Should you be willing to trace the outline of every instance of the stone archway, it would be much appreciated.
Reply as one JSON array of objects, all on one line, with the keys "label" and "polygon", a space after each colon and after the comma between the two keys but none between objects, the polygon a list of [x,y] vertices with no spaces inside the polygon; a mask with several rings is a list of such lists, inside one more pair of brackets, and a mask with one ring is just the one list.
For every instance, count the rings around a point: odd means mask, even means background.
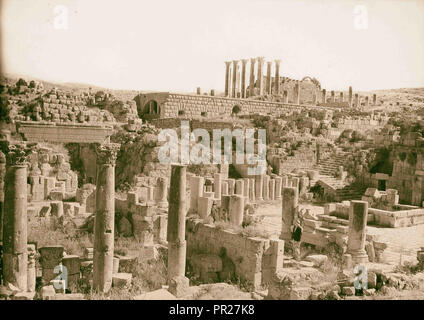
[{"label": "stone archway", "polygon": [[143,107],[138,110],[138,114],[140,118],[143,118],[144,115],[159,115],[160,113],[160,106],[157,101],[152,99],[145,103]]}]

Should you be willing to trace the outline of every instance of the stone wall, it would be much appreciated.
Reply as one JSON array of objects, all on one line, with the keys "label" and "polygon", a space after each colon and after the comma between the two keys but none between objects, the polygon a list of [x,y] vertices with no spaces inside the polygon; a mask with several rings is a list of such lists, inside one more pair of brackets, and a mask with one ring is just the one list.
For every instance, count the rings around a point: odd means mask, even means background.
[{"label": "stone wall", "polygon": [[[150,101],[156,101],[158,108],[158,117],[163,118],[183,117],[181,118],[204,117],[231,116],[234,107],[239,106],[241,110],[239,114],[252,114],[256,113],[269,114],[277,114],[288,111],[301,110],[308,106],[304,105],[297,105],[290,103],[286,104],[282,103],[264,101],[249,99],[240,99],[200,95],[178,94],[163,92],[161,93],[152,93],[140,94],[135,98],[139,115],[140,117],[145,111],[145,105]],[[322,107],[309,106],[311,108],[317,109]]]},{"label": "stone wall", "polygon": [[[240,234],[216,228],[214,225],[204,224],[199,220],[188,220],[186,232],[187,246],[187,256],[202,253],[207,254],[220,255],[221,248],[225,248],[227,257],[234,263],[236,275],[256,289],[260,288],[262,284],[268,283],[276,269],[282,268],[282,261],[284,244],[281,250],[273,250],[273,242],[283,244],[283,240],[273,240],[249,237],[245,237]],[[276,266],[274,262],[281,260]]]}]

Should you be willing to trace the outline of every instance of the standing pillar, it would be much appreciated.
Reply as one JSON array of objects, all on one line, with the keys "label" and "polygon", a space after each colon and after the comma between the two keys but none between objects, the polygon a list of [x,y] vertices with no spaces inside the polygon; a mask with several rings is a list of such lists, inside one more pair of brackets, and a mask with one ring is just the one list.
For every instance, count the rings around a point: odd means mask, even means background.
[{"label": "standing pillar", "polygon": [[344,97],[343,92],[340,92],[340,101],[341,103],[344,102]]},{"label": "standing pillar", "polygon": [[256,175],[255,178],[255,196],[257,201],[263,201],[263,189],[264,179],[264,175]]},{"label": "standing pillar", "polygon": [[373,94],[373,105],[376,105],[377,103],[376,98],[376,94]]},{"label": "standing pillar", "polygon": [[326,102],[326,89],[322,89],[322,103],[325,104]]},{"label": "standing pillar", "polygon": [[[0,152],[0,242],[2,241],[3,237],[3,229],[4,209],[4,187],[5,183],[6,165],[6,158],[5,154],[1,151]],[[0,282],[1,280],[1,273],[0,275]],[[0,254],[0,258],[1,260],[1,256]]]},{"label": "standing pillar", "polygon": [[268,201],[266,200],[270,200],[269,196],[270,194],[269,195],[270,176],[268,175],[264,175],[263,180],[263,200]]},{"label": "standing pillar", "polygon": [[355,106],[356,108],[360,107],[360,101],[359,94],[356,93],[355,96]]},{"label": "standing pillar", "polygon": [[255,68],[256,58],[251,58],[250,61],[250,81],[249,85],[250,89],[250,93],[249,96],[254,96],[255,94]]},{"label": "standing pillar", "polygon": [[272,80],[271,73],[272,63],[273,62],[269,61],[267,63],[267,70],[266,87],[266,92],[267,94],[271,94],[272,88]]},{"label": "standing pillar", "polygon": [[248,59],[242,59],[242,66],[241,83],[241,98],[246,98],[246,65],[248,61]]},{"label": "standing pillar", "polygon": [[281,198],[282,182],[282,177],[277,176],[276,178],[275,176],[275,200],[280,200]]},{"label": "standing pillar", "polygon": [[281,60],[275,60],[275,94],[278,95],[280,94],[280,64]]},{"label": "standing pillar", "polygon": [[369,98],[367,95],[365,98],[365,106],[368,107],[369,107]]},{"label": "standing pillar", "polygon": [[335,93],[332,89],[331,94],[331,102],[334,103],[335,101]]},{"label": "standing pillar", "polygon": [[168,215],[167,237],[168,245],[168,271],[169,291],[179,297],[188,286],[189,282],[185,276],[186,258],[186,242],[185,237],[186,215],[186,166],[182,165],[173,165],[171,168],[170,197]]},{"label": "standing pillar", "polygon": [[225,95],[227,98],[230,94],[230,88],[231,76],[230,78],[231,73],[230,71],[231,65],[231,61],[226,61],[225,63],[226,67],[225,78]]},{"label": "standing pillar", "polygon": [[219,164],[219,173],[221,173],[222,177],[222,179],[228,179],[229,169],[229,164],[227,163],[223,163],[225,164]]},{"label": "standing pillar", "polygon": [[236,60],[234,60],[232,61],[233,65],[233,69],[232,82],[232,97],[235,98],[237,97],[238,88],[237,87],[237,81],[238,63],[240,61]]},{"label": "standing pillar", "polygon": [[264,57],[258,57],[257,60],[258,60],[257,77],[259,93],[259,95],[263,95],[263,71]]},{"label": "standing pillar", "polygon": [[269,184],[269,199],[271,200],[275,200],[275,179],[270,179]]},{"label": "standing pillar", "polygon": [[3,278],[4,284],[11,284],[26,292],[27,288],[27,273],[28,265],[27,242],[27,157],[33,148],[24,144],[9,145],[9,150],[6,156],[6,167],[4,205],[3,236]]},{"label": "standing pillar", "polygon": [[235,192],[235,179],[227,179],[228,185],[228,193],[229,195],[233,195]]},{"label": "standing pillar", "polygon": [[241,226],[243,221],[244,211],[244,197],[243,195],[235,194],[230,197],[230,210],[229,208],[230,214],[230,223],[237,226]]},{"label": "standing pillar", "polygon": [[296,81],[296,83],[294,89],[295,98],[294,103],[298,105],[300,104],[300,88],[299,81]]},{"label": "standing pillar", "polygon": [[27,281],[27,291],[31,292],[35,292],[36,286],[36,261],[35,263],[36,257],[36,249],[35,244],[28,244],[27,246],[28,258]]},{"label": "standing pillar", "polygon": [[167,195],[167,178],[163,177],[159,177],[157,181],[157,185],[155,191],[156,189],[155,199],[157,203],[158,207],[166,207],[168,206]]},{"label": "standing pillar", "polygon": [[241,179],[237,179],[235,182],[235,194],[243,196],[244,194],[244,181]]},{"label": "standing pillar", "polygon": [[287,105],[288,101],[288,94],[287,90],[284,90],[283,93],[283,103],[286,103]]},{"label": "standing pillar", "polygon": [[352,88],[353,87],[349,86],[349,90],[348,99],[349,107],[353,107],[352,102]]},{"label": "standing pillar", "polygon": [[243,178],[244,185],[243,190],[243,195],[247,200],[249,197],[249,193],[250,179],[248,178]]},{"label": "standing pillar", "polygon": [[250,180],[249,185],[249,199],[251,202],[255,201],[255,179],[251,178],[248,180]]},{"label": "standing pillar", "polygon": [[313,95],[313,105],[317,105],[318,101],[317,92],[318,91],[314,90]]},{"label": "standing pillar", "polygon": [[108,292],[112,284],[114,247],[115,203],[115,167],[117,154],[121,145],[114,143],[111,143],[97,146],[96,150],[97,156],[97,162],[96,209],[94,231],[94,246],[93,269],[93,287],[100,292]]},{"label": "standing pillar", "polygon": [[222,181],[221,196],[221,197],[225,195],[225,196],[229,195],[228,186],[228,182],[226,181]]},{"label": "standing pillar", "polygon": [[298,209],[298,189],[291,187],[284,187],[282,197],[282,228],[280,236],[280,239],[287,241],[290,241],[292,236],[292,226],[294,222],[294,216]]},{"label": "standing pillar", "polygon": [[205,182],[204,177],[203,177],[194,176],[190,177],[190,206],[189,211],[192,212],[197,212],[198,208],[198,199],[203,196],[203,190]]},{"label": "standing pillar", "polygon": [[352,200],[350,203],[349,214],[349,229],[348,238],[347,253],[351,254],[353,262],[359,263],[363,263],[368,262],[368,256],[365,250],[366,230],[368,210],[368,202],[356,200]]},{"label": "standing pillar", "polygon": [[214,198],[219,200],[221,199],[222,181],[222,175],[219,173],[215,173],[214,176]]}]

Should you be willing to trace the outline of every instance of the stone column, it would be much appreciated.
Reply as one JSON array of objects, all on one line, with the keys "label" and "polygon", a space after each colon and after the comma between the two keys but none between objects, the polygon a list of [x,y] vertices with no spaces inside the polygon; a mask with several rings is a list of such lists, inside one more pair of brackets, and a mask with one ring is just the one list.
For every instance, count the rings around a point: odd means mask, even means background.
[{"label": "stone column", "polygon": [[221,196],[221,198],[224,194],[225,196],[229,195],[228,186],[228,182],[226,181],[222,181]]},{"label": "stone column", "polygon": [[335,93],[332,89],[331,94],[331,102],[334,103],[335,101]]},{"label": "stone column", "polygon": [[[1,151],[0,152],[0,241],[2,241],[3,237],[3,229],[4,209],[4,187],[5,183],[6,165],[6,158],[5,154]],[[1,260],[1,255],[0,258]],[[1,274],[0,277],[1,279]]]},{"label": "stone column", "polygon": [[189,211],[192,212],[196,212],[198,209],[198,201],[199,197],[203,196],[204,181],[204,177],[203,177],[194,176],[190,177],[190,206]]},{"label": "stone column", "polygon": [[197,95],[201,95],[201,88],[199,87],[197,87],[196,91]]},{"label": "stone column", "polygon": [[257,60],[258,60],[257,77],[259,93],[259,95],[263,95],[263,71],[264,57],[258,57]]},{"label": "stone column", "polygon": [[221,199],[222,181],[222,175],[219,173],[215,173],[214,176],[214,198],[219,200]]},{"label": "stone column", "polygon": [[283,93],[283,103],[286,103],[287,105],[288,101],[288,94],[287,90],[284,90]]},{"label": "stone column", "polygon": [[244,181],[241,179],[237,179],[235,182],[235,194],[244,196]]},{"label": "stone column", "polygon": [[269,199],[271,200],[275,200],[275,181],[276,183],[275,179],[270,179],[269,184]]},{"label": "stone column", "polygon": [[250,180],[249,178],[243,178],[244,186],[243,188],[244,192],[243,193],[244,197],[248,199],[249,198],[249,194]]},{"label": "stone column", "polygon": [[227,179],[228,187],[228,193],[229,195],[233,195],[235,192],[235,179]]},{"label": "stone column", "polygon": [[360,101],[359,94],[356,93],[355,96],[355,106],[356,108],[360,107]]},{"label": "stone column", "polygon": [[35,244],[29,244],[27,245],[28,259],[27,280],[27,291],[31,292],[35,292],[36,284],[36,262],[35,264],[36,256],[36,249]]},{"label": "stone column", "polygon": [[275,200],[280,200],[281,198],[282,182],[282,177],[277,176],[276,178],[275,176]]},{"label": "stone column", "polygon": [[255,68],[256,58],[251,58],[250,61],[250,81],[249,85],[250,89],[250,95],[248,96],[254,96],[255,94]]},{"label": "stone column", "polygon": [[231,224],[239,226],[241,226],[243,221],[244,209],[244,197],[243,195],[235,194],[230,197],[230,220]]},{"label": "stone column", "polygon": [[108,143],[110,144],[98,145],[96,149],[97,157],[97,162],[96,209],[94,231],[94,246],[93,269],[93,288],[101,292],[107,292],[111,289],[112,282],[114,247],[115,203],[115,164],[120,145],[115,143]]},{"label": "stone column", "polygon": [[238,62],[240,61],[236,60],[234,60],[232,61],[233,65],[233,69],[232,82],[232,95],[230,95],[234,98],[237,97],[237,78]]},{"label": "stone column", "polygon": [[369,107],[369,98],[367,95],[365,98],[365,106],[368,107]]},{"label": "stone column", "polygon": [[275,60],[275,92],[278,96],[280,93],[280,64],[281,60]]},{"label": "stone column", "polygon": [[343,92],[340,92],[340,101],[341,103],[344,102],[344,97]]},{"label": "stone column", "polygon": [[316,105],[317,105],[318,101],[317,91],[315,90],[314,89],[313,96],[313,104]]},{"label": "stone column", "polygon": [[272,90],[272,80],[271,73],[272,63],[273,62],[269,61],[267,63],[267,70],[266,87],[266,92],[267,94],[271,94]]},{"label": "stone column", "polygon": [[241,84],[241,98],[246,98],[246,65],[248,61],[248,59],[242,59],[242,67]]},{"label": "stone column", "polygon": [[291,241],[292,231],[292,227],[295,214],[298,209],[298,189],[291,187],[284,187],[282,197],[282,228],[281,232],[280,239],[287,241]]},{"label": "stone column", "polygon": [[300,86],[299,81],[296,81],[296,83],[294,89],[295,96],[294,99],[294,103],[298,105],[300,104]]},{"label": "stone column", "polygon": [[186,166],[182,165],[173,165],[171,168],[170,195],[168,215],[167,240],[168,242],[168,279],[170,287],[170,292],[178,296],[181,290],[188,287],[189,280],[185,277],[186,257],[186,242],[185,237],[186,215]]},{"label": "stone column", "polygon": [[349,90],[348,99],[349,107],[350,107],[354,106],[352,104],[352,88],[353,87],[349,86]]},{"label": "stone column", "polygon": [[255,197],[257,201],[263,201],[263,189],[264,179],[264,175],[256,175],[255,178]]},{"label": "stone column", "polygon": [[326,89],[322,89],[322,103],[325,104],[326,102]]},{"label": "stone column", "polygon": [[248,180],[250,180],[249,185],[249,198],[251,202],[255,201],[255,179],[251,178]]},{"label": "stone column", "polygon": [[368,262],[368,256],[365,250],[366,230],[368,211],[368,202],[356,200],[352,200],[350,203],[349,214],[349,229],[348,238],[347,253],[351,254],[353,262],[359,263],[363,263]]},{"label": "stone column", "polygon": [[9,145],[9,150],[6,156],[6,167],[4,205],[3,236],[3,278],[4,284],[11,284],[26,292],[27,288],[27,274],[28,266],[27,243],[27,158],[33,149],[32,145],[21,144]]},{"label": "stone column", "polygon": [[270,176],[268,175],[264,175],[263,178],[263,200],[265,201],[269,200],[269,188]]},{"label": "stone column", "polygon": [[155,199],[158,206],[163,208],[168,206],[167,195],[167,178],[163,177],[159,177],[157,180],[157,185],[155,191],[156,189]]},{"label": "stone column", "polygon": [[231,61],[226,61],[225,63],[226,67],[225,80],[225,96],[228,97],[229,97],[230,93],[230,83],[231,79],[230,77],[231,73],[230,71],[231,65]]},{"label": "stone column", "polygon": [[377,98],[375,93],[374,95],[373,93],[373,105],[376,105],[377,103],[376,98]]}]

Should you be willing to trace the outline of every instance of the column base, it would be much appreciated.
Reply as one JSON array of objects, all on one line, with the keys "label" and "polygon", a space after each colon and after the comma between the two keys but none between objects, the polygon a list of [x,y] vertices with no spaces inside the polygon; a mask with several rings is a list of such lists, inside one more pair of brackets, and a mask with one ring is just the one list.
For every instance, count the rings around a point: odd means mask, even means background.
[{"label": "column base", "polygon": [[352,262],[357,264],[370,262],[369,261],[369,258],[365,250],[364,249],[360,250],[353,250],[347,251],[347,254],[350,254],[352,257]]},{"label": "column base", "polygon": [[179,298],[188,294],[189,292],[189,280],[187,277],[183,276],[176,276],[169,280],[169,286],[168,291],[178,298]]}]

